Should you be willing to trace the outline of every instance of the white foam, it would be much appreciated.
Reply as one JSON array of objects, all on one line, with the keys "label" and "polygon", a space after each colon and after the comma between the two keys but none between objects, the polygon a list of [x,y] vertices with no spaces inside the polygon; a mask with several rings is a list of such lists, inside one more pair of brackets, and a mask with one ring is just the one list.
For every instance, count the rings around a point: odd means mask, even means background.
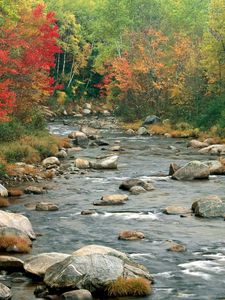
[{"label": "white foam", "polygon": [[154,277],[171,278],[174,277],[174,273],[173,275],[171,271],[167,271],[169,272],[165,272],[153,274]]},{"label": "white foam", "polygon": [[135,253],[128,255],[133,258],[134,256],[134,258],[139,257],[146,257],[155,258],[155,255],[154,255],[150,253]]},{"label": "white foam", "polygon": [[149,219],[152,220],[159,220],[158,216],[157,215],[150,212],[146,213],[141,213],[143,212],[137,213],[127,212],[115,213],[111,213],[107,212],[103,214],[103,217],[107,218],[108,217],[114,217],[126,220],[134,219],[143,220]]}]

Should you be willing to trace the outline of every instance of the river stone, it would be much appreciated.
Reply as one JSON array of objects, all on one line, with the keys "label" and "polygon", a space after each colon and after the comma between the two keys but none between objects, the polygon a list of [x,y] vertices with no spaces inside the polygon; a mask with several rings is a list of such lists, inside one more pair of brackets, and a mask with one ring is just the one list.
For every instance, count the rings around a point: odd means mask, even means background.
[{"label": "river stone", "polygon": [[149,135],[149,134],[148,130],[144,127],[140,127],[137,132],[138,135]]},{"label": "river stone", "polygon": [[8,191],[4,186],[0,184],[0,196],[5,197],[9,196],[8,195]]},{"label": "river stone", "polygon": [[196,200],[192,205],[192,209],[196,216],[207,218],[216,217],[224,217],[225,213],[225,200],[223,200],[217,196],[216,195],[212,195]]},{"label": "river stone", "polygon": [[59,209],[58,205],[55,204],[51,202],[40,202],[36,204],[36,211],[55,211],[59,210]]},{"label": "river stone", "polygon": [[15,269],[19,269],[23,270],[23,263],[24,263],[21,259],[11,256],[0,255],[0,270]]},{"label": "river stone", "polygon": [[151,190],[155,188],[154,187],[150,182],[146,182],[140,179],[133,178],[135,179],[130,179],[123,181],[121,185],[119,187],[120,189],[125,190],[129,190],[133,187],[136,186],[140,186],[147,190]]},{"label": "river stone", "polygon": [[23,191],[19,189],[15,188],[11,188],[9,189],[8,190],[8,195],[11,197],[19,197],[23,195]]},{"label": "river stone", "polygon": [[129,261],[124,261],[117,257],[104,254],[90,254],[92,255],[78,256],[71,256],[47,269],[44,279],[45,284],[51,288],[70,288],[87,289],[91,292],[102,292],[105,288],[109,282],[114,281],[121,277],[127,278],[128,277],[143,277],[148,279],[152,279],[151,276],[147,270],[139,267],[136,263],[133,263]]},{"label": "river stone", "polygon": [[[20,230],[12,227],[0,227],[0,240],[3,241],[3,243],[0,244],[0,249],[4,250],[8,252],[18,252],[16,253],[25,252],[20,249],[19,249],[16,244],[16,238],[19,238],[23,240],[24,246],[27,246],[25,247],[30,248],[32,245],[32,243],[27,234]],[[7,238],[11,240],[10,245],[6,243],[4,244],[4,240],[7,240]],[[13,244],[11,238],[15,238],[15,242]]]},{"label": "river stone", "polygon": [[0,210],[0,227],[10,227],[15,228],[23,232],[28,235],[31,239],[35,239],[36,237],[31,224],[28,218],[20,214],[15,213],[11,213]]},{"label": "river stone", "polygon": [[191,210],[187,208],[179,206],[170,206],[166,207],[163,211],[163,213],[170,215],[183,215],[190,214],[191,212]]},{"label": "river stone", "polygon": [[112,156],[111,156],[101,159],[99,159],[95,161],[90,162],[90,164],[91,168],[96,169],[117,169],[118,159],[119,157],[116,155]]},{"label": "river stone", "polygon": [[105,254],[115,256],[124,260],[128,260],[129,259],[127,255],[124,253],[112,248],[104,246],[98,245],[88,245],[79,249],[72,253],[72,255],[77,256],[83,256],[93,254]]},{"label": "river stone", "polygon": [[58,158],[65,159],[67,156],[67,152],[64,150],[59,150],[61,151],[57,152],[56,157]]},{"label": "river stone", "polygon": [[84,289],[79,289],[81,290],[76,290],[67,292],[65,293],[60,296],[60,300],[93,300],[92,295],[89,291]]},{"label": "river stone", "polygon": [[210,171],[209,167],[205,164],[199,161],[191,161],[182,167],[177,170],[172,176],[173,179],[182,180],[205,179],[208,179],[210,172]]},{"label": "river stone", "polygon": [[49,157],[43,160],[42,163],[43,167],[47,168],[51,168],[57,166],[61,165],[60,164],[60,162],[58,158],[53,156],[51,157]]},{"label": "river stone", "polygon": [[218,155],[225,154],[225,145],[221,144],[214,144],[216,145],[211,145],[207,147],[203,148],[201,150],[197,151],[202,154],[207,154]]},{"label": "river stone", "polygon": [[85,210],[81,211],[81,215],[91,215],[96,213],[96,210],[92,209],[88,209],[90,210]]},{"label": "river stone", "polygon": [[187,247],[181,244],[176,243],[172,243],[168,249],[167,250],[167,251],[176,252],[184,252],[188,249],[185,248]]},{"label": "river stone", "polygon": [[24,193],[29,194],[34,194],[39,195],[45,193],[45,189],[44,191],[43,187],[31,186],[29,186],[24,189]]},{"label": "river stone", "polygon": [[87,136],[93,137],[97,136],[98,132],[98,130],[94,128],[86,126],[81,126],[81,127],[80,131],[82,132]]},{"label": "river stone", "polygon": [[147,116],[143,123],[143,125],[149,125],[159,123],[161,121],[160,118],[155,115],[150,115],[148,116]]},{"label": "river stone", "polygon": [[83,148],[87,148],[89,143],[89,139],[88,139],[87,135],[81,132],[80,134],[76,136],[73,140],[73,144],[77,146],[79,146]]},{"label": "river stone", "polygon": [[118,205],[123,204],[128,200],[128,196],[126,195],[119,194],[116,194],[112,195],[106,195],[102,196],[101,200],[99,201],[94,201],[93,204],[96,205]]},{"label": "river stone", "polygon": [[115,145],[109,148],[111,149],[108,150],[116,152],[118,151],[122,151],[123,150],[120,145]]},{"label": "river stone", "polygon": [[131,186],[130,193],[134,195],[138,195],[142,193],[145,193],[146,191],[146,189],[141,186],[133,186],[132,188]]},{"label": "river stone", "polygon": [[135,131],[132,129],[128,129],[126,132],[126,134],[131,135],[135,135]]},{"label": "river stone", "polygon": [[205,142],[202,142],[194,139],[190,141],[189,140],[187,147],[198,148],[198,149],[201,148],[207,147],[209,144]]},{"label": "river stone", "polygon": [[7,300],[11,299],[12,296],[11,291],[7,286],[1,283],[0,284],[0,300]]},{"label": "river stone", "polygon": [[175,163],[171,163],[169,169],[169,176],[171,176],[181,167],[179,166]]},{"label": "river stone", "polygon": [[84,109],[88,109],[91,110],[92,108],[92,104],[90,103],[85,103],[83,107]]},{"label": "river stone", "polygon": [[70,256],[70,255],[62,253],[52,252],[50,253],[44,253],[32,256],[25,260],[24,265],[24,269],[29,273],[42,277],[44,277],[45,274],[47,269],[53,265],[64,260],[68,257]]},{"label": "river stone", "polygon": [[210,171],[210,174],[213,175],[224,175],[225,173],[225,166],[222,164],[223,163],[217,160],[213,160],[211,161],[204,161],[204,165],[205,164],[209,167]]},{"label": "river stone", "polygon": [[83,109],[83,112],[81,112],[85,115],[90,115],[91,114],[91,110],[89,109]]},{"label": "river stone", "polygon": [[119,233],[118,239],[123,240],[137,240],[144,239],[145,237],[143,233],[138,231],[123,231]]},{"label": "river stone", "polygon": [[90,162],[88,160],[80,158],[77,158],[74,163],[77,168],[82,169],[86,169],[90,168]]}]

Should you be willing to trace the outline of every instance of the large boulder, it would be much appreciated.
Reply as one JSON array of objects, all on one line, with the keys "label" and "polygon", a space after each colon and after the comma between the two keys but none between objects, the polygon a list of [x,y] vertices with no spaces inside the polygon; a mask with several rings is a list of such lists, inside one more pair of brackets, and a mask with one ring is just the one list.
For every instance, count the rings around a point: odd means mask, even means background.
[{"label": "large boulder", "polygon": [[144,127],[140,127],[137,131],[137,134],[142,136],[145,135],[149,135],[149,134],[148,130]]},{"label": "large boulder", "polygon": [[200,149],[198,152],[202,154],[207,154],[218,155],[225,154],[225,145],[221,144],[214,144],[216,145],[211,145],[207,147]]},{"label": "large boulder", "polygon": [[11,299],[12,296],[11,291],[7,286],[1,283],[0,284],[0,300],[7,300]]},{"label": "large boulder", "polygon": [[16,270],[23,270],[23,263],[24,263],[21,259],[11,256],[0,255],[0,270],[9,270],[7,269]]},{"label": "large boulder", "polygon": [[207,197],[196,200],[192,205],[192,209],[196,216],[207,218],[216,217],[224,217],[225,215],[225,200],[222,200],[220,197],[213,195]]},{"label": "large boulder", "polygon": [[70,255],[62,253],[50,252],[52,253],[43,253],[38,255],[32,256],[25,260],[24,265],[24,269],[29,273],[42,277],[44,277],[45,274],[47,269],[53,265],[64,260],[68,257],[70,256]]},{"label": "large boulder", "polygon": [[35,239],[36,237],[31,224],[28,218],[22,215],[15,213],[11,213],[0,210],[0,227],[10,227],[15,228],[23,232],[28,235],[31,239]]},{"label": "large boulder", "polygon": [[155,115],[150,115],[148,116],[147,116],[143,123],[143,125],[149,125],[158,123],[162,120],[160,118]]},{"label": "large boulder", "polygon": [[42,163],[43,167],[47,168],[45,169],[52,168],[56,167],[60,165],[60,162],[58,158],[53,156],[51,157],[49,157],[43,160]]},{"label": "large boulder", "polygon": [[128,260],[129,259],[127,255],[124,253],[110,247],[102,246],[103,245],[98,245],[92,244],[94,245],[88,245],[81,248],[72,253],[72,255],[77,256],[83,256],[93,254],[105,254],[115,256],[120,258],[124,260]]},{"label": "large boulder", "polygon": [[104,291],[108,284],[120,278],[135,277],[141,277],[152,280],[152,278],[148,271],[142,266],[130,261],[125,261],[117,257],[105,254],[90,254],[92,255],[78,256],[71,256],[47,269],[44,279],[45,284],[51,288],[58,288],[56,289],[68,288],[87,289],[91,292],[100,292]]},{"label": "large boulder", "polygon": [[117,169],[117,166],[119,157],[117,155],[113,155],[102,159],[98,159],[95,161],[90,161],[90,164],[91,168],[96,169]]},{"label": "large boulder", "polygon": [[199,140],[194,139],[190,141],[189,141],[187,146],[190,147],[200,149],[208,146],[209,145],[208,143],[199,141]]},{"label": "large boulder", "polygon": [[208,179],[209,175],[210,175],[210,171],[209,167],[205,164],[199,161],[192,161],[190,162],[189,162],[185,165],[177,170],[172,176],[173,179],[182,180],[205,179]]},{"label": "large boulder", "polygon": [[0,227],[0,252],[1,250],[9,252],[25,253],[28,253],[32,247],[32,243],[28,236],[25,233],[18,229],[10,227]]},{"label": "large boulder", "polygon": [[224,164],[220,161],[216,160],[211,160],[213,161],[204,161],[204,165],[205,164],[209,167],[210,171],[210,174],[213,175],[224,175],[225,173],[225,168]]},{"label": "large boulder", "polygon": [[9,196],[8,195],[8,191],[4,186],[0,184],[0,196],[5,197]]},{"label": "large boulder", "polygon": [[102,196],[100,201],[94,201],[93,205],[118,205],[123,204],[128,200],[128,196],[124,194],[114,194],[112,195],[106,195]]}]

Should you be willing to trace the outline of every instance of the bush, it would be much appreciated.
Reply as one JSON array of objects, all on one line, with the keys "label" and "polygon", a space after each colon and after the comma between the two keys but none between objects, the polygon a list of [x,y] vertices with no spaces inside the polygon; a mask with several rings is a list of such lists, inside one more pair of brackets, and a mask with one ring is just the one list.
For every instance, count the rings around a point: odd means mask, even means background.
[{"label": "bush", "polygon": [[10,147],[7,145],[1,149],[8,163],[22,162],[21,161],[28,163],[32,163],[35,162],[40,161],[40,157],[38,151],[28,145],[24,145],[18,142],[16,142],[10,144]]},{"label": "bush", "polygon": [[109,284],[106,289],[108,296],[118,297],[129,296],[145,296],[150,294],[152,290],[151,288],[151,284],[147,279],[139,277],[135,278],[124,278],[120,277],[115,281]]},{"label": "bush", "polygon": [[3,142],[8,142],[13,141],[19,138],[24,134],[25,130],[21,123],[16,120],[12,120],[14,121],[6,122],[0,122],[0,141]]}]

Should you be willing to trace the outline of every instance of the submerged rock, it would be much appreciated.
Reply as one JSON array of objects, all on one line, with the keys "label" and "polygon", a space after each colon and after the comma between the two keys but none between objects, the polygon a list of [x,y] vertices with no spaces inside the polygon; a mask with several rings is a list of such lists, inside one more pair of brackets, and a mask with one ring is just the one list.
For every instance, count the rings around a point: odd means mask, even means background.
[{"label": "submerged rock", "polygon": [[0,255],[0,270],[6,270],[11,269],[16,270],[20,269],[23,270],[23,264],[24,262],[20,259],[16,257],[10,256]]},{"label": "submerged rock", "polygon": [[22,215],[15,213],[11,213],[3,211],[0,210],[0,228],[3,227],[10,227],[15,228],[23,232],[28,235],[31,239],[35,239],[36,237],[31,224],[28,218]]},{"label": "submerged rock", "polygon": [[12,295],[11,290],[5,285],[1,283],[0,284],[0,300],[7,300],[11,299]]},{"label": "submerged rock", "polygon": [[147,192],[145,188],[141,186],[133,186],[132,188],[131,186],[130,193],[134,195],[139,195],[139,194]]},{"label": "submerged rock", "polygon": [[205,164],[199,161],[191,161],[182,167],[177,170],[172,176],[173,179],[182,180],[204,179],[208,179],[209,175],[210,175],[210,171],[209,167]]},{"label": "submerged rock", "polygon": [[220,217],[224,217],[225,215],[225,200],[223,200],[217,196],[216,195],[212,195],[196,200],[192,205],[192,209],[196,216],[203,217],[203,218]]},{"label": "submerged rock", "polygon": [[151,182],[146,182],[140,179],[134,178],[132,179],[130,179],[123,181],[119,187],[120,189],[124,190],[128,190],[128,191],[133,187],[139,186],[143,188],[148,191],[153,190],[154,190],[154,187]]},{"label": "submerged rock", "polygon": [[163,211],[163,213],[170,215],[183,215],[190,214],[191,212],[191,210],[187,208],[179,206],[170,206],[166,207]]},{"label": "submerged rock", "polygon": [[123,240],[137,240],[144,239],[145,237],[143,233],[138,231],[132,231],[128,230],[130,231],[124,231],[120,232],[119,237],[118,235],[118,239]]},{"label": "submerged rock", "polygon": [[58,205],[55,204],[51,202],[40,202],[36,204],[36,210],[39,211],[55,211],[59,210],[59,209]]}]

